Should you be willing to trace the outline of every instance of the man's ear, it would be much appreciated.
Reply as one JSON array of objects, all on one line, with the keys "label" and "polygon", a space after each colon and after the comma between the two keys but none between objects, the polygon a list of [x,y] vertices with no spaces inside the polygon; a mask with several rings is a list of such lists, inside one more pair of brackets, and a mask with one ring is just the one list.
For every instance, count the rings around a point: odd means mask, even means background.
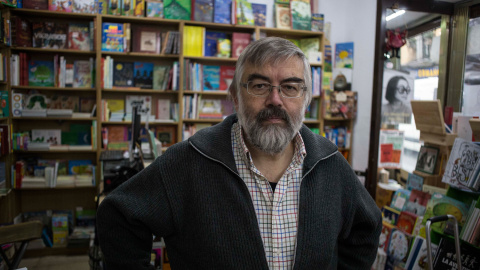
[{"label": "man's ear", "polygon": [[238,101],[238,97],[236,89],[233,85],[233,82],[230,86],[228,92],[229,90],[230,97],[234,104],[235,110],[237,113],[238,111],[238,106],[239,102]]}]

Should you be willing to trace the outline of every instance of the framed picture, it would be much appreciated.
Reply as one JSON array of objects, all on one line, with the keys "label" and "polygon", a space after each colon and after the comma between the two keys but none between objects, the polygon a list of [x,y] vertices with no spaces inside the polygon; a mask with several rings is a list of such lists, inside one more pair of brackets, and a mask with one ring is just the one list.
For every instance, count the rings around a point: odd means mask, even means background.
[{"label": "framed picture", "polygon": [[436,163],[439,151],[439,149],[434,147],[428,146],[422,146],[419,152],[419,153],[416,165],[416,170],[430,174],[434,173]]}]

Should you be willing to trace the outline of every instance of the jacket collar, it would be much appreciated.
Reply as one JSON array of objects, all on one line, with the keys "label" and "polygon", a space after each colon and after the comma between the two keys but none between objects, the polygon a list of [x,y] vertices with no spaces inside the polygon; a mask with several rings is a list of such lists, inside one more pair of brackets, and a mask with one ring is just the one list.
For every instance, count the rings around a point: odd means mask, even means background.
[{"label": "jacket collar", "polygon": [[[190,144],[209,158],[222,162],[228,167],[235,172],[238,173],[233,155],[231,135],[231,129],[233,124],[238,121],[236,114],[232,114],[225,119],[220,123],[212,127],[203,129],[199,131],[193,136],[188,139]],[[304,160],[304,172],[308,171],[320,160],[328,157],[335,153],[338,149],[336,145],[335,145],[325,138],[315,134],[307,127],[303,125],[300,131],[300,133],[304,142],[307,154]]]}]

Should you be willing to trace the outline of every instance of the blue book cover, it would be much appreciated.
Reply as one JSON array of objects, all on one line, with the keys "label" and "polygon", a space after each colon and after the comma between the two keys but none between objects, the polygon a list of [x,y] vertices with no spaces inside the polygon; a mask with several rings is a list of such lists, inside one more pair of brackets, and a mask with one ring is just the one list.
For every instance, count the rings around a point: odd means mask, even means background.
[{"label": "blue book cover", "polygon": [[264,4],[259,4],[253,3],[251,4],[254,16],[254,22],[256,26],[261,26],[265,27],[266,23],[266,18],[267,6]]},{"label": "blue book cover", "polygon": [[214,22],[217,23],[221,23],[230,24],[231,22],[231,9],[232,1],[230,0],[215,0],[214,9]]},{"label": "blue book cover", "polygon": [[123,43],[124,31],[124,27],[123,23],[102,23],[102,40],[101,51],[124,52]]},{"label": "blue book cover", "polygon": [[195,21],[211,22],[213,21],[214,1],[215,0],[195,0],[194,9],[194,15],[193,17]]},{"label": "blue book cover", "polygon": [[220,66],[209,66],[205,65],[204,67],[203,65],[203,91],[219,90],[220,80]]},{"label": "blue book cover", "polygon": [[144,62],[135,62],[134,65],[134,85],[135,87],[139,87],[143,89],[152,89],[153,87],[153,75],[154,63]]},{"label": "blue book cover", "polygon": [[54,65],[53,61],[44,61],[30,60],[28,66],[28,82],[29,86],[37,86],[54,87]]},{"label": "blue book cover", "polygon": [[92,161],[90,160],[69,160],[68,163],[68,174],[70,175],[83,174],[90,174],[92,173],[91,169]]},{"label": "blue book cover", "polygon": [[226,39],[227,37],[226,33],[210,31],[206,31],[205,36],[205,43],[204,54],[205,56],[209,56],[216,57],[218,49],[217,44],[217,40],[220,38]]}]

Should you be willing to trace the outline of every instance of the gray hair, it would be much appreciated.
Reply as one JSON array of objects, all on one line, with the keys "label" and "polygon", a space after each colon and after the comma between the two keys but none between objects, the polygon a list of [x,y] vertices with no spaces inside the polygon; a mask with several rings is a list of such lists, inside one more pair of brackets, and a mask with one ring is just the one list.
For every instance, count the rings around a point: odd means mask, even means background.
[{"label": "gray hair", "polygon": [[237,61],[233,79],[229,89],[229,93],[231,97],[239,97],[239,92],[241,89],[241,80],[245,66],[247,64],[259,67],[269,64],[270,65],[277,65],[284,61],[289,59],[292,57],[297,57],[303,62],[304,70],[304,81],[307,88],[305,96],[305,107],[310,104],[312,97],[312,85],[310,67],[308,60],[302,50],[293,43],[285,39],[277,37],[265,37],[267,38],[262,38],[249,44],[241,54]]}]

